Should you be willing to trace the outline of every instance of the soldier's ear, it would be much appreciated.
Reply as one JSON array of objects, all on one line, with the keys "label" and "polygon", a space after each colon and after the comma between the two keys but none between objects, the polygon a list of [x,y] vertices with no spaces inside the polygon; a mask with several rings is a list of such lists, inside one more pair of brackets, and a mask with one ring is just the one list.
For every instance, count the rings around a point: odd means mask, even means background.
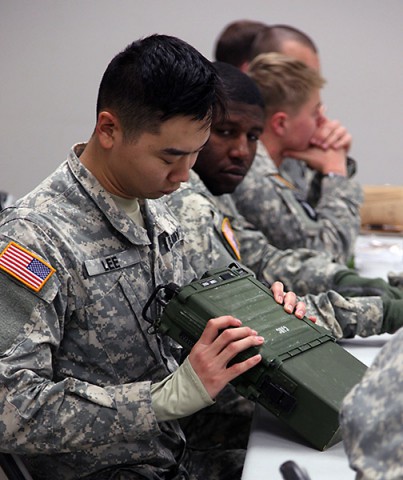
[{"label": "soldier's ear", "polygon": [[111,148],[116,140],[116,138],[120,131],[120,123],[117,117],[112,113],[108,111],[101,111],[98,115],[97,123],[95,131],[99,142],[103,148],[107,149]]},{"label": "soldier's ear", "polygon": [[279,136],[283,136],[286,132],[288,123],[288,117],[287,113],[283,112],[280,111],[273,114],[270,119],[270,124],[271,128],[275,134]]}]

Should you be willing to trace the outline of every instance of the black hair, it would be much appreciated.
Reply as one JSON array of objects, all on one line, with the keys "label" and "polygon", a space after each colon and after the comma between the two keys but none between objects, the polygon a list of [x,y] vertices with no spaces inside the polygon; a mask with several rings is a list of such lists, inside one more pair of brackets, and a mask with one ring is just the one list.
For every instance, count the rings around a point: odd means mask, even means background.
[{"label": "black hair", "polygon": [[263,98],[257,85],[254,80],[237,68],[232,65],[222,62],[212,62],[217,71],[223,84],[225,94],[227,102],[230,101],[245,103],[251,105],[258,105],[264,110],[265,107]]},{"label": "black hair", "polygon": [[119,118],[126,138],[132,138],[145,131],[157,132],[161,123],[175,116],[187,116],[195,120],[206,120],[206,126],[211,121],[212,115],[225,111],[221,81],[210,61],[189,44],[175,37],[155,34],[132,43],[112,59],[103,76],[99,89],[97,104],[97,116],[101,110],[110,110]]}]

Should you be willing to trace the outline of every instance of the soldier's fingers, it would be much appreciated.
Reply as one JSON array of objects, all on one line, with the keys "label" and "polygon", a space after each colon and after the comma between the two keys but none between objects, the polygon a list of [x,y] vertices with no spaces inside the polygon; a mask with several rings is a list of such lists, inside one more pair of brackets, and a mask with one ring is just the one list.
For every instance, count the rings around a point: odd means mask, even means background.
[{"label": "soldier's fingers", "polygon": [[352,135],[347,132],[345,132],[345,134],[336,139],[332,146],[334,149],[338,149],[343,148],[346,152],[350,149],[352,142]]},{"label": "soldier's fingers", "polygon": [[294,315],[295,314],[296,317],[301,319],[302,318],[306,315],[306,306],[304,302],[300,301],[296,304]]},{"label": "soldier's fingers", "polygon": [[289,313],[293,313],[297,303],[297,297],[295,293],[293,292],[288,292],[285,294],[284,301],[284,309]]},{"label": "soldier's fingers", "polygon": [[[236,376],[250,368],[259,361],[258,357],[253,360],[248,359],[241,367],[228,371],[228,363],[241,351],[252,346],[256,346],[261,345],[264,341],[263,337],[258,337],[255,332],[248,327],[240,327],[238,328],[231,328],[224,330],[214,342],[208,345],[198,342],[194,346],[189,355],[189,360],[193,368],[212,398],[214,398],[223,387]],[[233,341],[240,335],[240,339]]]},{"label": "soldier's fingers", "polygon": [[227,381],[228,383],[243,373],[249,370],[255,366],[261,361],[262,357],[260,354],[257,354],[240,363],[235,363],[226,369]]},{"label": "soldier's fingers", "polygon": [[261,346],[264,342],[264,338],[255,334],[253,335],[249,335],[239,339],[229,342],[221,351],[218,356],[218,360],[221,364],[223,368],[228,369],[228,363],[236,357],[239,353],[244,351],[251,347],[256,347]]},{"label": "soldier's fingers", "polygon": [[282,304],[283,304],[285,294],[284,290],[284,286],[282,282],[278,281],[277,281],[272,284],[270,288],[277,303]]},{"label": "soldier's fingers", "polygon": [[243,323],[239,320],[232,316],[222,316],[216,318],[210,319],[207,323],[205,329],[200,337],[199,342],[205,344],[212,344],[219,335],[221,331],[229,327],[240,327]]},{"label": "soldier's fingers", "polygon": [[340,126],[339,127],[335,129],[330,132],[322,143],[324,148],[333,147],[331,148],[336,148],[336,142],[343,140],[343,142],[345,141],[346,137],[346,135],[348,135],[347,131],[344,127]]},{"label": "soldier's fingers", "polygon": [[[220,334],[216,339],[214,343],[218,354],[226,348],[231,345],[231,348],[239,348],[233,346],[234,344],[238,345],[237,342],[250,337],[257,337],[257,332],[249,327],[245,326],[242,326],[237,328],[229,328],[224,330]],[[239,343],[240,347],[243,345]]]}]

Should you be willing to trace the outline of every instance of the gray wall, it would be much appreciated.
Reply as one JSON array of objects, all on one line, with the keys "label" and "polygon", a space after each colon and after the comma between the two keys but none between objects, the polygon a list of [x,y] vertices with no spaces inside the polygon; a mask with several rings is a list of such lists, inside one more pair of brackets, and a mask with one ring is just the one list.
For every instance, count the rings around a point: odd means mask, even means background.
[{"label": "gray wall", "polygon": [[200,2],[189,0],[0,0],[0,190],[5,190],[17,197],[26,193],[63,161],[73,143],[88,139],[94,126],[96,93],[101,76],[109,60],[126,45],[139,37],[153,33],[163,33],[175,35],[187,41],[211,59],[216,36],[228,22],[241,18],[260,19],[268,23],[287,23],[300,28],[310,34],[319,46],[323,73],[328,82],[322,94],[329,116],[343,122],[354,136],[352,154],[359,162],[358,179],[363,183],[380,183],[403,184],[403,172],[400,168],[403,149],[402,115],[403,111],[402,79],[403,69],[403,0],[204,0]]}]

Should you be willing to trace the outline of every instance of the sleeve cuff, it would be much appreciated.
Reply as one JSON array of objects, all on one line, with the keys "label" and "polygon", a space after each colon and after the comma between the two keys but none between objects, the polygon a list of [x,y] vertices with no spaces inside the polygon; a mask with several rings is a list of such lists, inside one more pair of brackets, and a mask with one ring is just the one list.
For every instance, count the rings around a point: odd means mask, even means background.
[{"label": "sleeve cuff", "polygon": [[166,421],[181,418],[192,414],[205,407],[216,403],[211,398],[197,375],[194,371],[187,357],[180,367],[172,374],[162,381],[152,385],[151,390],[152,404],[158,421]]}]

